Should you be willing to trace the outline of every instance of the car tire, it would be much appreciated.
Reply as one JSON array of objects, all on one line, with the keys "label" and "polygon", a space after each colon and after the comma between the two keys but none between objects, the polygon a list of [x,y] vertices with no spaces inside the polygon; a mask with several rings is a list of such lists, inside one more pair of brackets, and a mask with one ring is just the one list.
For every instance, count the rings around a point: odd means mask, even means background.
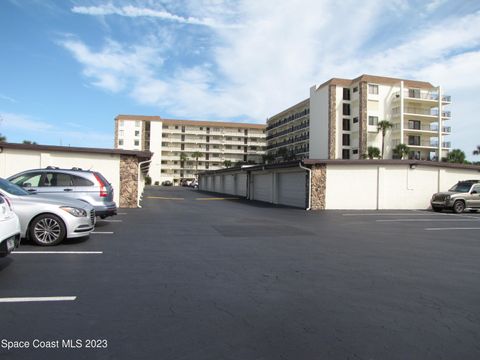
[{"label": "car tire", "polygon": [[463,201],[459,200],[458,200],[454,202],[453,207],[453,212],[458,214],[463,212],[465,209],[465,203]]},{"label": "car tire", "polygon": [[51,214],[44,214],[36,217],[31,223],[29,229],[29,233],[30,237],[37,245],[44,246],[52,246],[56,245],[60,243],[65,239],[66,235],[66,228],[64,223],[58,216]]},{"label": "car tire", "polygon": [[433,211],[436,212],[441,212],[442,210],[442,208],[440,207],[432,207]]}]

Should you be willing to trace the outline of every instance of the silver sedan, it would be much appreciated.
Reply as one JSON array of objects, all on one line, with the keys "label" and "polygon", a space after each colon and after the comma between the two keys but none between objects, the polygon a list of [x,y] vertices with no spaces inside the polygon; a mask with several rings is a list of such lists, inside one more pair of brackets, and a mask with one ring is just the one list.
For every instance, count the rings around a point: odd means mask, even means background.
[{"label": "silver sedan", "polygon": [[46,246],[57,245],[66,238],[71,238],[87,236],[93,231],[95,224],[95,210],[90,204],[80,201],[57,198],[53,199],[46,197],[30,193],[6,180],[0,178],[0,194],[8,198],[13,205],[13,210],[19,216],[22,237],[28,237],[39,245]]}]

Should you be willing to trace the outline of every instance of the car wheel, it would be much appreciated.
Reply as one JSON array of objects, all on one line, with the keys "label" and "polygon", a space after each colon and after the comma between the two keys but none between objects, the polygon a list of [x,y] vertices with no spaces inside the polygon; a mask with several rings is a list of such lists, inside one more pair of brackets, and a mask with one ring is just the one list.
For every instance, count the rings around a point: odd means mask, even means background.
[{"label": "car wheel", "polygon": [[453,211],[458,214],[459,213],[463,213],[463,212],[465,209],[465,203],[463,201],[459,200],[456,200],[453,206]]},{"label": "car wheel", "polygon": [[29,233],[32,240],[37,244],[43,246],[51,246],[56,245],[63,241],[66,236],[66,230],[65,226],[63,222],[58,216],[51,214],[45,214],[39,216],[33,220],[30,226]]},{"label": "car wheel", "polygon": [[437,212],[441,212],[442,210],[442,208],[440,207],[432,207],[433,211]]}]

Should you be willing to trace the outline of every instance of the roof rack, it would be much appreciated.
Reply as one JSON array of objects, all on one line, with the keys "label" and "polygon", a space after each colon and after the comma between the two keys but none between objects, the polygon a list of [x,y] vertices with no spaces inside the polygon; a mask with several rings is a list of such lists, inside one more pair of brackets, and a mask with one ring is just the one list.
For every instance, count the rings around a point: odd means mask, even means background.
[{"label": "roof rack", "polygon": [[78,171],[83,171],[83,169],[78,167],[72,167],[71,170]]},{"label": "roof rack", "polygon": [[61,169],[59,167],[51,166],[47,166],[46,169]]}]

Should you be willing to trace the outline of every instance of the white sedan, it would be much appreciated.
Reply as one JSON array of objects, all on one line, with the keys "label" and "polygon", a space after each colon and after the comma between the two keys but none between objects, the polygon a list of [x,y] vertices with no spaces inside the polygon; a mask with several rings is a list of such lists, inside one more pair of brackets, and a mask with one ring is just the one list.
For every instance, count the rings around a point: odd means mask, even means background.
[{"label": "white sedan", "polygon": [[0,257],[3,257],[9,254],[14,248],[18,246],[20,239],[20,232],[21,234],[20,224],[18,216],[14,213],[10,201],[6,198],[0,195]]}]

